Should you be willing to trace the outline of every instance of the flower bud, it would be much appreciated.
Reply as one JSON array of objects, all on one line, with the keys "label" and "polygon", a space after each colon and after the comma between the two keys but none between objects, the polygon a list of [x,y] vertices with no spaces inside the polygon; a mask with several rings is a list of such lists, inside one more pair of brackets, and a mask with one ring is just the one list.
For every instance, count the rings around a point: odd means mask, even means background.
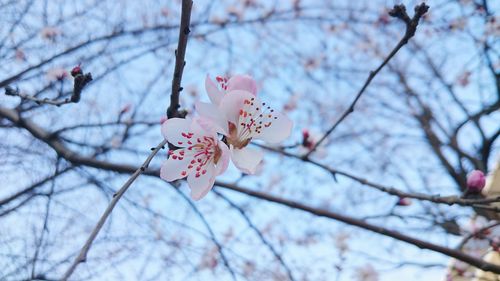
[{"label": "flower bud", "polygon": [[307,147],[305,148],[312,149],[314,147],[314,143],[315,143],[311,138],[310,133],[308,129],[304,129],[302,132],[302,138],[303,136],[302,142],[302,146]]},{"label": "flower bud", "polygon": [[408,206],[412,204],[411,200],[409,199],[411,198],[403,197],[399,197],[399,199],[397,203],[395,204],[398,206]]},{"label": "flower bud", "polygon": [[78,75],[79,74],[83,74],[83,72],[81,68],[81,64],[78,64],[78,65],[74,67],[71,71],[71,75],[74,77]]},{"label": "flower bud", "polygon": [[132,104],[128,103],[124,105],[120,111],[120,115],[124,114],[128,112],[132,109]]},{"label": "flower bud", "polygon": [[468,174],[467,179],[467,187],[468,191],[473,192],[479,193],[484,188],[486,180],[483,172],[479,170],[474,170]]}]

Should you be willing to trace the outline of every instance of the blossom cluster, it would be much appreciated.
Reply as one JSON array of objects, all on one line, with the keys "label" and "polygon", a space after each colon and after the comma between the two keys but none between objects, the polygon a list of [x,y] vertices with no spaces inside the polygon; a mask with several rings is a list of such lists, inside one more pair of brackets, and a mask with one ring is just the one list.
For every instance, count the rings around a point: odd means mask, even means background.
[{"label": "blossom cluster", "polygon": [[214,185],[215,177],[226,171],[230,160],[240,171],[252,175],[263,158],[263,152],[247,146],[254,138],[270,143],[279,143],[290,135],[292,128],[292,122],[287,116],[275,110],[257,97],[257,85],[252,77],[245,75],[236,75],[230,78],[217,77],[214,83],[207,74],[205,82],[205,87],[211,103],[197,102],[195,106],[198,116],[190,118],[174,118],[168,119],[162,123],[161,131],[166,140],[179,149],[169,150],[169,158],[162,164],[160,177],[168,182],[187,177],[187,181],[191,191],[191,196],[195,201],[204,197]]}]

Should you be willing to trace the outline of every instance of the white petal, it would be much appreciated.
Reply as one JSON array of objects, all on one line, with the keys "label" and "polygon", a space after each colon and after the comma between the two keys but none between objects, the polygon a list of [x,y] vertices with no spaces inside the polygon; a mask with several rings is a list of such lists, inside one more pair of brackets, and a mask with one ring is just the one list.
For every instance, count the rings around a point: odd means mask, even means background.
[{"label": "white petal", "polygon": [[219,105],[224,95],[224,93],[218,89],[217,85],[211,80],[208,74],[207,74],[205,82],[205,88],[210,99],[213,104],[218,105]]},{"label": "white petal", "polygon": [[183,178],[188,174],[183,174],[183,172],[189,172],[187,167],[192,159],[192,157],[182,157],[182,161],[181,158],[175,157],[178,159],[173,159],[172,154],[168,159],[164,161],[161,167],[160,172],[160,177],[167,181],[172,181],[178,179]]},{"label": "white petal", "polygon": [[254,174],[258,165],[263,159],[263,151],[247,147],[243,147],[245,148],[239,149],[231,148],[232,158],[234,165],[239,169],[245,173],[250,174]]},{"label": "white petal", "polygon": [[[210,130],[214,130],[219,133],[226,134],[228,133],[228,123],[226,119],[224,114],[220,111],[218,107],[213,104],[201,102],[196,102],[195,105],[197,112],[200,114],[201,118],[207,118],[211,120],[214,126],[213,128],[206,128]],[[211,125],[210,123],[202,122],[201,124],[209,125]]]},{"label": "white petal", "polygon": [[255,136],[256,139],[260,139],[270,143],[278,143],[284,140],[290,136],[293,126],[293,122],[285,115],[281,113],[275,113],[274,116],[278,118],[273,120],[272,121],[271,125],[262,129],[261,133]]},{"label": "white petal", "polygon": [[246,91],[236,90],[226,93],[220,104],[220,109],[224,114],[227,120],[234,124],[238,124],[238,120],[240,115],[240,111],[243,107],[245,100],[249,100],[256,97],[249,92]]},{"label": "white petal", "polygon": [[215,173],[216,176],[221,174],[226,171],[227,167],[228,169],[229,162],[231,155],[230,151],[226,144],[222,142],[218,142],[218,146],[221,151],[221,155],[217,163],[216,162]]},{"label": "white petal", "polygon": [[200,172],[197,178],[195,172],[190,173],[187,179],[188,184],[191,190],[191,195],[192,199],[197,200],[201,199],[203,197],[210,191],[214,184],[215,179],[214,168],[213,162],[208,162],[203,168],[207,171],[204,173]]},{"label": "white petal", "polygon": [[[185,119],[179,118],[172,118],[168,119],[162,124],[161,129],[162,134],[167,141],[172,144],[178,147],[184,147],[189,146],[188,141],[194,137],[198,137],[199,132],[192,132],[191,128],[192,120]],[[191,137],[185,137],[190,133],[194,135]]]}]

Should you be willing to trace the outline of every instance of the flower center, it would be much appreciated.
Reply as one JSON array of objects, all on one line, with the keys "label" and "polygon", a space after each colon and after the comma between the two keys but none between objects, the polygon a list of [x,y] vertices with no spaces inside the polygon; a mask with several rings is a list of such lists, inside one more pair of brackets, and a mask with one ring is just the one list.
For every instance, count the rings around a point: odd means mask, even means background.
[{"label": "flower center", "polygon": [[251,140],[251,138],[244,139],[240,139],[238,136],[238,130],[236,126],[232,123],[228,122],[229,131],[229,135],[226,138],[228,146],[229,145],[231,145],[236,148],[240,149],[246,146]]},{"label": "flower center", "polygon": [[245,99],[239,113],[238,125],[229,122],[229,129],[228,144],[232,144],[236,148],[243,148],[250,142],[252,138],[261,134],[263,129],[269,128],[278,117],[270,106],[266,106],[266,102],[259,103],[258,104],[254,97],[249,99]]},{"label": "flower center", "polygon": [[[188,163],[187,170],[183,170],[181,173],[182,176],[186,176],[189,170],[190,171],[195,173],[195,177],[199,177],[207,173],[206,165],[212,162],[216,165],[220,159],[222,153],[215,140],[210,137],[205,136],[194,139],[194,138],[187,143],[192,144],[184,149],[180,149],[172,151],[169,151],[170,157],[174,160],[183,160],[185,157],[192,158],[190,162]],[[190,140],[193,134],[191,133],[182,133],[187,135]]]}]

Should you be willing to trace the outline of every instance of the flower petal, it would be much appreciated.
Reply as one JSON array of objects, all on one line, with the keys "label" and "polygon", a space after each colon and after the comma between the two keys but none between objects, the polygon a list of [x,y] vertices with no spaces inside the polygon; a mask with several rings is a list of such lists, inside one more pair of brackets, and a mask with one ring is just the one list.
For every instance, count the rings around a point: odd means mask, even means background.
[{"label": "flower petal", "polygon": [[218,146],[221,152],[221,156],[216,164],[215,170],[215,174],[216,176],[221,174],[226,171],[227,167],[228,169],[229,162],[231,155],[230,151],[226,144],[225,145],[222,141],[218,142]]},{"label": "flower petal", "polygon": [[194,132],[194,136],[199,137],[203,137],[205,136],[217,139],[218,126],[210,119],[197,116],[192,119],[194,121],[191,123],[190,132]]},{"label": "flower petal", "polygon": [[249,92],[240,90],[236,90],[227,93],[222,99],[219,107],[226,117],[227,121],[231,122],[234,124],[238,124],[239,117],[240,115],[240,111],[243,107],[244,101],[249,100],[253,98],[255,99],[254,95]]},{"label": "flower petal", "polygon": [[257,95],[257,86],[255,81],[251,76],[245,75],[235,75],[230,78],[227,84],[227,92],[233,91],[236,90],[241,90],[249,92],[255,96]]},{"label": "flower petal", "polygon": [[239,149],[231,148],[232,160],[236,167],[245,173],[254,174],[258,165],[263,159],[263,151],[247,147],[243,147],[245,148]]},{"label": "flower petal", "polygon": [[[185,119],[179,118],[172,118],[168,119],[162,124],[161,129],[162,134],[167,141],[172,144],[178,147],[185,147],[189,146],[188,141],[193,138],[197,138],[200,132],[193,132],[192,127],[192,120]],[[190,133],[193,136],[189,137]]]},{"label": "flower petal", "polygon": [[203,197],[210,191],[214,184],[215,178],[215,172],[214,174],[215,167],[212,162],[205,164],[204,168],[206,171],[204,174],[200,172],[198,177],[196,177],[196,173],[190,173],[187,179],[188,184],[191,190],[191,198],[195,200],[199,200]]},{"label": "flower petal", "polygon": [[284,140],[290,136],[293,126],[293,122],[285,115],[281,113],[277,112],[273,115],[276,119],[272,120],[272,122],[270,126],[262,129],[261,133],[255,136],[256,139],[260,139],[267,142],[272,143],[278,143]]},{"label": "flower petal", "polygon": [[218,105],[222,99],[224,95],[224,93],[218,89],[217,85],[211,80],[209,75],[207,74],[205,82],[205,88],[210,99],[213,104]]},{"label": "flower petal", "polygon": [[188,171],[187,167],[192,159],[192,157],[183,157],[181,161],[180,158],[175,159],[174,160],[172,156],[163,162],[160,171],[160,177],[167,181],[172,181],[183,178],[187,175],[187,171]]},{"label": "flower petal", "polygon": [[[214,130],[219,133],[226,134],[228,133],[228,123],[223,113],[214,104],[201,102],[196,102],[195,105],[196,109],[200,115],[200,122],[199,122],[202,127],[207,127],[206,130]],[[213,122],[206,122],[202,119],[209,119]]]}]

